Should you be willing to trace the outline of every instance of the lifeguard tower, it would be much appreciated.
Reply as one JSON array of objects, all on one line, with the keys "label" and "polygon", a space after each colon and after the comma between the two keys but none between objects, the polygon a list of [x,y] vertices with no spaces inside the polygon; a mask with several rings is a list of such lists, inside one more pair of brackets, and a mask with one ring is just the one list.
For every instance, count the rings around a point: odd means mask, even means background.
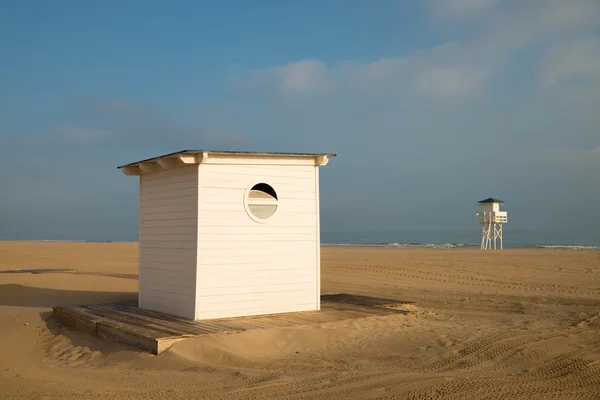
[{"label": "lifeguard tower", "polygon": [[493,198],[488,198],[478,202],[477,204],[483,207],[483,212],[477,212],[476,215],[477,221],[482,227],[482,232],[481,249],[486,250],[492,248],[492,240],[493,242],[493,248],[497,249],[497,239],[499,239],[501,250],[503,247],[503,235],[502,228],[504,223],[507,223],[507,211],[500,211],[500,205],[504,203],[503,201]]}]

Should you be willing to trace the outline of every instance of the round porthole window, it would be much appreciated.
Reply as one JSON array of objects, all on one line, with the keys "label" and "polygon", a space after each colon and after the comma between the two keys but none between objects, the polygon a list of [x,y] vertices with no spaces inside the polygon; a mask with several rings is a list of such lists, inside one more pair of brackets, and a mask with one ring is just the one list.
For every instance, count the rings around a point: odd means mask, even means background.
[{"label": "round porthole window", "polygon": [[278,206],[278,197],[273,187],[265,183],[259,183],[254,185],[247,191],[246,199],[246,209],[249,215],[254,219],[260,222],[268,219],[274,215]]}]

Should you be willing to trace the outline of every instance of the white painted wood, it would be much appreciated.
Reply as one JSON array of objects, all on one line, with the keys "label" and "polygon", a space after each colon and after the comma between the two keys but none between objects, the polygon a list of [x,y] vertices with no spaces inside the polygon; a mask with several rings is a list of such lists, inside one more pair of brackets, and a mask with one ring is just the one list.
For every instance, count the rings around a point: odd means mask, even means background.
[{"label": "white painted wood", "polygon": [[[142,202],[142,180],[141,175],[138,179],[138,195],[139,199],[138,214],[138,234],[141,238],[142,228],[142,215],[140,206]],[[141,259],[142,261],[142,250],[140,245],[138,241],[138,280],[142,278]],[[142,302],[143,304],[142,297],[142,291],[138,289],[138,304],[141,308]],[[140,172],[138,167],[134,167]]]},{"label": "white painted wood", "polygon": [[152,161],[147,161],[149,162],[144,162],[139,164],[139,167],[142,173],[145,174],[160,171],[161,169],[160,164],[159,166],[158,162]]},{"label": "white painted wood", "polygon": [[[289,213],[293,212],[295,214],[304,214],[304,217],[313,217],[315,211],[313,205],[296,205],[288,203],[282,202],[278,202],[278,209],[284,209]],[[234,211],[239,210],[239,203],[237,204],[230,202],[218,204],[216,203],[204,203],[204,210],[209,212],[216,211]],[[243,196],[239,201],[243,204]]]},{"label": "white painted wood", "polygon": [[[123,172],[140,175],[140,276],[139,287],[141,307],[194,319],[214,318],[313,310],[320,309],[319,165],[325,165],[329,159],[328,155],[305,156],[266,154],[235,154],[212,152],[199,152],[170,155],[126,166]],[[249,200],[250,189],[259,183],[266,183],[276,191],[276,198],[254,189]],[[275,213],[267,219],[261,207],[276,207]]]},{"label": "white painted wood", "polygon": [[184,234],[197,233],[197,225],[182,225],[178,226],[176,225],[171,226],[151,227],[144,225],[144,235],[163,235]]},{"label": "white painted wood", "polygon": [[285,167],[279,166],[274,167],[270,166],[262,166],[248,165],[243,167],[243,170],[236,165],[222,165],[218,170],[214,170],[211,174],[211,179],[215,179],[225,177],[232,177],[233,175],[237,177],[251,177],[252,180],[257,176],[268,176],[274,179],[285,178],[293,178],[294,180],[303,179],[310,180],[314,178],[311,169],[304,166],[289,166]]},{"label": "white painted wood", "polygon": [[132,163],[119,167],[127,175],[139,175],[164,170],[169,170],[176,169],[190,164],[242,165],[247,166],[270,166],[275,165],[279,167],[290,166],[288,167],[301,166],[322,166],[326,165],[331,157],[335,157],[335,154],[317,154],[269,153],[231,152],[195,150],[197,151],[186,150],[181,152],[168,154],[150,159]]},{"label": "white painted wood", "polygon": [[144,308],[178,316],[185,318],[191,318],[188,316],[195,314],[194,304],[188,301],[165,300],[160,297],[154,297],[146,294],[145,299]]},{"label": "white painted wood", "polygon": [[143,232],[140,238],[145,241],[156,242],[169,242],[188,243],[192,243],[195,248],[196,246],[196,240],[189,239],[191,237],[196,238],[196,232],[173,234],[163,232],[155,234],[153,233],[149,233]]},{"label": "white painted wood", "polygon": [[196,205],[197,196],[193,194],[192,195],[171,197],[172,198],[156,199],[145,199],[141,208],[148,209],[152,212],[163,212],[178,211],[197,210],[197,203]]},{"label": "white painted wood", "polygon": [[184,286],[180,284],[175,284],[164,281],[160,281],[157,279],[144,279],[139,282],[141,289],[148,292],[152,292],[156,294],[160,294],[160,297],[166,300],[173,300],[189,302],[193,302],[195,297],[195,287]]},{"label": "white painted wood", "polygon": [[191,276],[196,274],[191,274],[189,270],[189,263],[194,261],[191,258],[188,262],[178,261],[173,261],[166,256],[158,256],[152,256],[151,261],[146,261],[144,265],[144,269],[153,269],[169,271],[170,270],[177,271],[177,274],[187,274],[187,277]]},{"label": "white painted wood", "polygon": [[193,250],[197,248],[196,241],[176,242],[171,242],[159,240],[153,241],[149,241],[144,239],[143,234],[140,239],[141,241],[142,253],[143,251],[150,248],[157,249],[185,250]]},{"label": "white painted wood", "polygon": [[[321,268],[320,237],[320,219],[319,178],[319,168],[317,167],[314,172],[315,174],[315,187],[316,199],[314,204],[315,208],[316,226],[315,225],[316,245],[316,298],[317,310],[320,310],[321,296],[320,297],[321,287],[320,272]],[[326,165],[328,162],[328,157],[323,160],[319,160],[319,165]]]},{"label": "white painted wood", "polygon": [[[170,176],[167,175],[160,178],[156,178],[153,176],[157,174],[146,175],[144,188],[149,190],[153,190],[151,188],[159,189],[164,185],[174,185],[182,183],[191,183],[190,177],[187,175],[194,175],[184,170],[189,167],[187,167],[178,169],[175,171],[184,171],[185,173],[180,175],[176,175]],[[174,171],[165,171],[162,173],[170,173]]]},{"label": "white painted wood", "polygon": [[[247,214],[245,210],[239,210],[237,211],[212,211],[209,216],[207,216],[200,221],[200,225],[206,227],[250,227],[254,228],[254,221],[246,221]],[[271,227],[313,227],[315,222],[311,219],[303,218],[298,218],[299,213],[294,212],[288,208],[289,212],[283,213],[276,213],[275,218],[270,220],[268,226]]]},{"label": "white painted wood", "polygon": [[175,211],[168,211],[162,210],[158,211],[152,210],[147,210],[142,217],[142,222],[149,221],[162,221],[167,220],[171,221],[175,220],[184,219],[189,220],[190,218],[197,223],[197,210]]},{"label": "white painted wood", "polygon": [[[200,245],[200,235],[203,231],[202,222],[206,217],[206,213],[204,211],[204,202],[205,192],[203,188],[203,185],[206,178],[206,172],[204,166],[200,163],[198,170],[198,204],[197,217],[198,221],[197,228],[197,241],[196,246],[197,250],[196,265],[195,290],[194,305],[195,309],[194,318],[196,320],[200,319],[198,307],[200,292],[202,287],[202,281],[204,272],[200,264],[200,260],[203,256],[205,252]],[[201,160],[205,162],[208,156],[204,153]]]},{"label": "white painted wood", "polygon": [[222,289],[212,289],[212,292],[219,292],[226,293],[227,296],[210,295],[200,296],[201,298],[199,311],[216,310],[225,310],[232,309],[232,305],[242,308],[251,307],[267,307],[275,305],[281,306],[286,305],[294,306],[309,296],[312,296],[315,288],[304,285],[298,285],[297,288],[290,286],[285,292],[279,291],[268,291],[267,288],[257,287],[248,287],[248,291],[243,292],[241,288],[237,288],[237,291],[231,292],[227,292]]},{"label": "white painted wood", "polygon": [[149,174],[144,177],[146,181],[151,182],[156,181],[162,179],[168,179],[173,182],[180,181],[175,177],[180,177],[188,175],[192,175],[197,176],[196,168],[192,168],[188,165],[184,165],[179,168],[161,171],[155,173]]},{"label": "white painted wood", "polygon": [[[262,165],[223,164],[210,158],[200,166],[199,220],[198,233],[197,317],[263,314],[271,312],[279,312],[317,309],[318,289],[317,250],[317,197],[316,168],[314,163],[278,165],[270,162]],[[273,216],[265,221],[258,222],[249,215],[244,203],[250,187],[258,183],[265,183],[273,187],[277,194],[277,210]]]},{"label": "white painted wood", "polygon": [[122,169],[125,175],[132,176],[140,175],[141,173],[139,166],[127,166]]},{"label": "white painted wood", "polygon": [[[288,264],[283,264],[288,268],[271,269],[270,265],[265,263],[261,268],[255,269],[251,275],[233,275],[226,285],[236,286],[236,282],[240,282],[243,284],[247,284],[249,280],[258,279],[262,279],[259,283],[263,283],[268,284],[269,280],[276,280],[274,283],[285,281],[294,282],[304,278],[312,279],[312,275],[314,272],[314,268],[307,268],[302,263]],[[221,269],[214,269],[204,268],[201,274],[205,283],[213,279],[221,279]],[[254,264],[245,264],[238,268],[239,270],[243,270]]]},{"label": "white painted wood", "polygon": [[157,270],[153,272],[153,276],[144,280],[156,284],[164,283],[170,285],[191,288],[195,296],[195,281],[187,278],[176,272],[169,270]]},{"label": "white painted wood", "polygon": [[195,274],[192,274],[187,271],[183,271],[179,269],[171,268],[173,269],[164,269],[146,268],[145,271],[150,271],[147,276],[140,280],[140,284],[147,282],[153,282],[158,283],[163,282],[178,286],[189,287],[195,291]]},{"label": "white painted wood", "polygon": [[146,185],[143,189],[143,194],[150,193],[161,192],[169,192],[173,190],[176,190],[192,188],[196,188],[198,186],[194,182],[190,182],[188,178],[186,180],[178,182],[169,183],[165,183],[158,185],[152,186]]},{"label": "white painted wood", "polygon": [[201,274],[202,285],[211,288],[201,291],[202,295],[212,294],[211,290],[222,289],[231,289],[232,292],[242,292],[240,293],[253,292],[272,291],[281,292],[285,285],[286,290],[296,290],[300,287],[306,287],[313,288],[315,284],[314,276],[314,268],[313,273],[300,275],[282,274],[268,274],[269,271],[261,271],[261,274],[254,271],[250,274],[236,274],[236,276],[230,276],[226,282],[219,271],[215,271],[211,274]]},{"label": "white painted wood", "polygon": [[178,156],[179,160],[185,164],[190,164],[201,163],[203,159],[207,157],[206,153],[202,153],[198,154],[183,154]]},{"label": "white painted wood", "polygon": [[170,200],[176,198],[180,198],[184,199],[189,196],[197,196],[197,187],[190,187],[188,188],[184,188],[166,191],[167,190],[155,191],[157,192],[146,191],[143,193],[146,200],[153,200],[168,199]]},{"label": "white painted wood", "polygon": [[203,184],[203,188],[239,189],[246,190],[249,181],[255,181],[260,182],[268,179],[271,185],[279,192],[279,190],[275,185],[282,185],[285,189],[291,192],[297,192],[314,193],[314,176],[312,181],[311,179],[294,180],[294,186],[288,185],[291,178],[281,177],[274,177],[272,178],[267,175],[252,175],[242,176],[230,174],[226,177],[222,175],[218,177],[209,176]]},{"label": "white painted wood", "polygon": [[170,250],[154,249],[150,247],[143,250],[141,254],[157,256],[162,255],[168,258],[170,262],[176,263],[178,262],[187,263],[191,258],[192,260],[196,259],[196,249],[182,250]]},{"label": "white painted wood", "polygon": [[278,166],[282,165],[289,166],[315,166],[316,164],[315,158],[299,157],[288,157],[282,158],[276,156],[272,157],[260,155],[254,156],[250,155],[242,157],[225,155],[213,155],[211,154],[203,164],[208,165],[210,164],[215,165],[259,165]]},{"label": "white painted wood", "polygon": [[482,228],[482,236],[480,249],[484,250],[491,249],[497,249],[499,239],[499,246],[501,250],[503,247],[503,224],[507,223],[507,211],[500,211],[500,202],[487,202],[478,204],[483,207],[484,212],[477,212],[476,217],[477,223],[481,224]]},{"label": "white painted wood", "polygon": [[[278,232],[274,230],[260,233],[260,241],[266,240],[271,242],[272,246],[277,246],[277,243],[282,242],[303,242],[308,241],[312,243],[316,240],[316,236],[314,232],[310,233]],[[259,241],[256,237],[256,233],[252,234],[244,233],[205,233],[207,228],[202,231],[198,238],[201,242],[220,242],[241,243],[246,242],[251,243],[255,243]],[[178,236],[176,235],[168,235],[171,236]]]},{"label": "white painted wood", "polygon": [[141,221],[142,227],[147,228],[159,228],[178,227],[193,226],[197,226],[197,220],[193,219],[165,219],[163,220],[149,220]]},{"label": "white painted wood", "polygon": [[281,270],[289,271],[290,270],[296,270],[306,268],[306,265],[314,264],[316,259],[307,255],[303,257],[295,257],[291,261],[287,255],[275,256],[270,255],[262,259],[261,262],[248,263],[246,257],[242,255],[238,257],[218,258],[203,258],[199,260],[199,265],[204,273],[208,273],[216,271],[221,273],[224,267],[233,272],[244,271],[264,271],[269,273]]},{"label": "white painted wood", "polygon": [[299,312],[313,309],[316,305],[313,303],[301,303],[280,305],[276,302],[269,301],[268,304],[264,304],[257,307],[252,307],[248,308],[243,305],[239,306],[233,306],[229,309],[223,310],[206,311],[202,310],[198,312],[198,319],[205,319],[226,318],[248,316],[257,315]]},{"label": "white painted wood", "polygon": [[[279,195],[284,197],[288,203],[288,207],[307,207],[314,206],[315,193],[297,194],[284,193]],[[230,204],[235,206],[239,205],[239,201],[243,201],[243,198],[238,198],[221,193],[219,194],[207,194],[204,198],[204,204]],[[269,201],[277,203],[276,199],[256,199],[250,198],[248,203],[257,202],[261,203],[265,201]]]},{"label": "white painted wood", "polygon": [[157,161],[160,166],[163,170],[170,169],[176,168],[178,161],[179,163],[179,159],[169,158],[162,158]]},{"label": "white painted wood", "polygon": [[329,155],[318,155],[316,159],[316,164],[319,166],[324,166],[328,164],[329,160]]},{"label": "white painted wood", "polygon": [[174,161],[145,163],[141,166],[143,173],[140,178],[140,277],[139,281],[140,307],[169,313],[187,318],[194,319],[196,315],[195,309],[197,260],[198,165],[157,171],[162,168],[173,167],[178,163]]}]

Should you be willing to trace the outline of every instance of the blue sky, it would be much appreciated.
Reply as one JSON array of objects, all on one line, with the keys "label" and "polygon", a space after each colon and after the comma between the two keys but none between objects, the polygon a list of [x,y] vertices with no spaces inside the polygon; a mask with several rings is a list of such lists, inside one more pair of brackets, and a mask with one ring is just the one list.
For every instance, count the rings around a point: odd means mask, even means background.
[{"label": "blue sky", "polygon": [[137,184],[114,169],[117,165],[186,148],[211,148],[243,150],[336,152],[340,156],[322,170],[322,217],[324,230],[474,229],[475,201],[491,196],[506,199],[513,229],[574,230],[591,233],[600,242],[595,225],[600,223],[600,5],[596,0],[495,0],[353,1],[196,1],[13,1],[0,5],[0,238],[136,233],[137,225]]}]

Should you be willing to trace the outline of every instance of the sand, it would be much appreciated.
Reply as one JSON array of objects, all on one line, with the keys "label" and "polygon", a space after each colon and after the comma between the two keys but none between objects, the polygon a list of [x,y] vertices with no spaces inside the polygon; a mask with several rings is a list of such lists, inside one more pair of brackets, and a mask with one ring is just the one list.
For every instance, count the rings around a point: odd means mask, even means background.
[{"label": "sand", "polygon": [[137,244],[115,244],[0,242],[0,271],[31,269],[73,269],[68,272],[0,274],[0,398],[71,399],[151,399],[155,398],[294,399],[354,398],[443,399],[600,399],[600,251],[571,250],[510,250],[487,252],[471,249],[434,249],[322,248],[322,290],[386,297],[414,301],[414,313],[297,327],[259,330],[186,339],[159,356],[71,331],[53,320],[50,310],[53,305],[136,299],[137,282]]}]

